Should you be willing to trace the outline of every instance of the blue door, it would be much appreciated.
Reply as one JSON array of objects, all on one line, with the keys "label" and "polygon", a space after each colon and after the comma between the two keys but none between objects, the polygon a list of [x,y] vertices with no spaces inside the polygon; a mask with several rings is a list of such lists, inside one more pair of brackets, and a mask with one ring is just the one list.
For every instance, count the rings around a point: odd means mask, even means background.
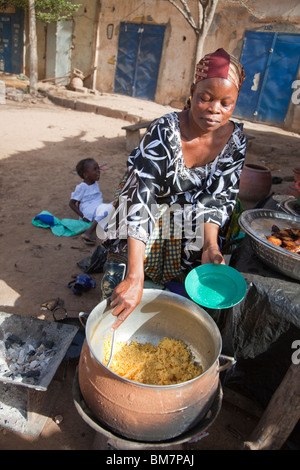
[{"label": "blue door", "polygon": [[16,74],[22,73],[23,61],[23,42],[24,20],[24,15],[22,9],[16,9],[16,13],[12,14],[0,13],[0,71]]},{"label": "blue door", "polygon": [[247,31],[245,36],[242,54],[240,59],[245,69],[246,78],[239,96],[234,114],[237,117],[279,125],[284,123],[293,90],[292,84],[296,78],[299,66],[300,52],[300,35],[293,34]]},{"label": "blue door", "polygon": [[118,54],[114,85],[114,91],[119,94],[151,100],[154,100],[155,96],[163,43],[165,27],[158,25],[148,25],[132,23],[123,23],[120,24],[120,30],[118,48]]},{"label": "blue door", "polygon": [[3,15],[3,13],[0,17],[0,71],[8,72],[11,71],[11,40],[10,42],[11,34],[11,19],[9,15]]}]

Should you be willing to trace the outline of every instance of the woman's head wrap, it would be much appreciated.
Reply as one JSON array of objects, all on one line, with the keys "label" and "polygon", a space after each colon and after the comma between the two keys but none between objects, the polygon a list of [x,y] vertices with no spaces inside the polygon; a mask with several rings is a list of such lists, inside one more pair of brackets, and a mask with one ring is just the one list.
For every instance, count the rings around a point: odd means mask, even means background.
[{"label": "woman's head wrap", "polygon": [[213,53],[205,55],[199,62],[196,67],[195,79],[195,83],[205,79],[212,78],[222,78],[226,79],[230,81],[236,86],[239,91],[244,81],[245,77],[245,73],[243,68],[239,61],[234,57],[226,52],[224,49],[220,48]]}]

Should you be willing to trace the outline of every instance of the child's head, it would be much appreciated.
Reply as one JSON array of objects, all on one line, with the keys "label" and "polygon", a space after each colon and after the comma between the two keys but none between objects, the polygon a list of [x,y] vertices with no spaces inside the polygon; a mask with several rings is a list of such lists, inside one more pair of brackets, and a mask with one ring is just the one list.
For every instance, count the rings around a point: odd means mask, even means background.
[{"label": "child's head", "polygon": [[93,182],[99,180],[100,174],[100,170],[99,165],[94,159],[90,158],[86,158],[78,162],[76,166],[76,170],[78,174],[83,180],[88,180],[86,181]]}]

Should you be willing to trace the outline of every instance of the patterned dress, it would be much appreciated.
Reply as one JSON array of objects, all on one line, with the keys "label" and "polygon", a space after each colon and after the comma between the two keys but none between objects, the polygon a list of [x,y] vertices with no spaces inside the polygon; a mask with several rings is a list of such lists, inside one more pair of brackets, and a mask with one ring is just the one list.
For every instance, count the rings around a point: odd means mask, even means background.
[{"label": "patterned dress", "polygon": [[129,157],[126,174],[115,196],[114,210],[109,223],[104,246],[117,257],[126,254],[127,240],[128,236],[141,240],[146,243],[145,274],[155,282],[162,284],[187,272],[200,263],[202,243],[198,241],[202,236],[201,228],[205,222],[212,222],[223,228],[233,213],[238,196],[240,175],[243,167],[246,148],[246,139],[238,124],[234,124],[234,130],[223,150],[212,162],[198,168],[187,168],[183,159],[179,118],[177,113],[173,112],[163,116],[152,123],[147,130],[138,147],[134,149]]}]

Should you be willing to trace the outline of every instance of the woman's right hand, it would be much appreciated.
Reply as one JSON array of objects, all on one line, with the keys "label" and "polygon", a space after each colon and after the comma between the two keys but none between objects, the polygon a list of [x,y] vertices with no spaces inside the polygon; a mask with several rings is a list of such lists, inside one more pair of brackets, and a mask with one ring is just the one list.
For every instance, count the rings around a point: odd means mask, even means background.
[{"label": "woman's right hand", "polygon": [[135,278],[133,279],[126,277],[114,290],[111,296],[110,304],[112,308],[113,306],[112,315],[117,316],[115,321],[112,326],[112,329],[117,329],[129,315],[137,306],[140,302],[142,297],[143,291],[143,284],[144,278],[138,279]]},{"label": "woman's right hand", "polygon": [[117,317],[112,327],[115,331],[120,325],[138,305],[142,297],[144,280],[144,267],[145,245],[142,241],[128,237],[128,260],[126,277],[114,290],[111,296],[111,300],[110,305],[113,307],[112,314]]}]

